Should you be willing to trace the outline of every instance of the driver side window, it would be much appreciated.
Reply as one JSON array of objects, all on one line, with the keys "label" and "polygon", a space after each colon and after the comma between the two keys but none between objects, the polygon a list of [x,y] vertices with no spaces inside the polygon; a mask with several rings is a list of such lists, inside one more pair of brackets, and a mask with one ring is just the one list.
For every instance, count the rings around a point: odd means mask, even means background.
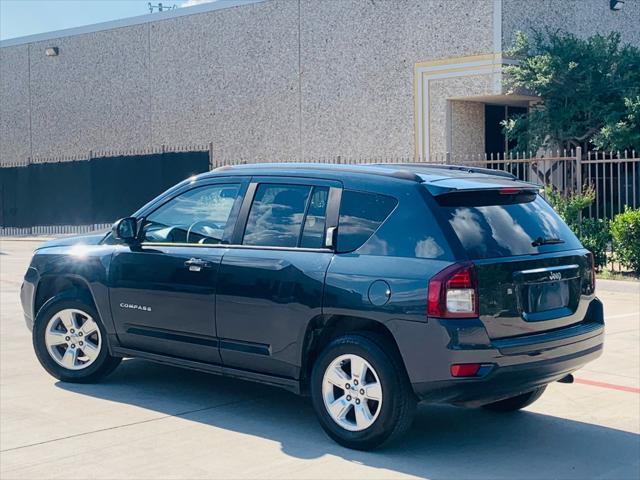
[{"label": "driver side window", "polygon": [[230,214],[239,194],[240,184],[220,184],[200,187],[188,191],[174,198],[157,209],[145,219],[142,230],[142,238],[143,242],[160,243],[177,243],[214,244],[227,243],[230,232],[225,233]]}]

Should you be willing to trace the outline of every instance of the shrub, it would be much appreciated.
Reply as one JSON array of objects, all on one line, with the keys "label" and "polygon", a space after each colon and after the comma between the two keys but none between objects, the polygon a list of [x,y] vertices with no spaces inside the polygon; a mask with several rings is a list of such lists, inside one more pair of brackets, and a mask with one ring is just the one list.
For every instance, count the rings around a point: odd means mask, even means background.
[{"label": "shrub", "polygon": [[550,186],[546,186],[545,191],[547,199],[554,209],[567,224],[580,240],[584,247],[592,252],[596,268],[600,269],[607,264],[607,248],[611,238],[608,220],[591,218],[580,220],[580,212],[591,204],[595,198],[595,190],[593,186],[585,186],[582,193],[574,192],[567,194],[561,194]]},{"label": "shrub", "polygon": [[594,254],[595,267],[599,270],[607,264],[607,248],[611,239],[611,234],[608,220],[603,218],[589,218],[583,220],[579,225],[577,235],[584,247]]},{"label": "shrub", "polygon": [[582,210],[590,205],[595,199],[595,190],[593,186],[585,186],[582,193],[574,192],[567,194],[562,194],[557,191],[551,186],[545,186],[545,192],[547,199],[553,208],[568,225],[576,232],[576,225],[580,222],[579,215]]},{"label": "shrub", "polygon": [[640,209],[632,209],[627,206],[624,212],[616,215],[611,223],[611,232],[613,240],[613,245],[616,259],[624,266],[632,270],[637,274],[640,274]]}]

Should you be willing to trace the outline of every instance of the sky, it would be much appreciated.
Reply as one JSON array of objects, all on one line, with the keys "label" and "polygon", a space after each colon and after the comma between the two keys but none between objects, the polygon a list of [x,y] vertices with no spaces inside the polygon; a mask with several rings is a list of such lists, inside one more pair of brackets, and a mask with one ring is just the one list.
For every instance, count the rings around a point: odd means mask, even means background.
[{"label": "sky", "polygon": [[86,25],[147,14],[149,13],[148,3],[155,5],[161,3],[165,6],[185,7],[216,0],[46,0],[0,0],[0,40]]}]

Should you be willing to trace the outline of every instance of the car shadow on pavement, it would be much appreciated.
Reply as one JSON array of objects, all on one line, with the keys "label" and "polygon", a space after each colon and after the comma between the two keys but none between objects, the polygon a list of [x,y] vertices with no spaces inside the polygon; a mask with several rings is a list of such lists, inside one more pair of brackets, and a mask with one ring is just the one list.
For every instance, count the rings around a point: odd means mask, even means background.
[{"label": "car shadow on pavement", "polygon": [[[56,386],[71,392],[148,409],[165,415],[279,442],[284,453],[300,459],[311,459],[332,455],[361,464],[428,478],[590,478],[638,478],[639,467],[640,436],[619,430],[526,411],[510,414],[497,414],[484,411],[442,406],[420,405],[412,429],[406,437],[387,447],[371,452],[352,451],[337,445],[324,434],[315,418],[309,399],[272,387],[151,363],[143,360],[129,359],[101,383],[89,385],[58,382]],[[203,446],[215,454],[216,444]]]}]

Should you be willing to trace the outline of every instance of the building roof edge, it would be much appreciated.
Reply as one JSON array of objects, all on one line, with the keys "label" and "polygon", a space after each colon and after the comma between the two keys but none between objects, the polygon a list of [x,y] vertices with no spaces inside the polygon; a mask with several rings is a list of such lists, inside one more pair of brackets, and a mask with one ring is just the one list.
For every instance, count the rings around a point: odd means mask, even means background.
[{"label": "building roof edge", "polygon": [[142,15],[82,26],[2,40],[0,42],[0,48],[15,46],[79,35],[137,25],[157,22],[190,15],[205,13],[263,2],[267,0],[220,0],[212,2],[184,8],[178,8],[173,10]]}]

